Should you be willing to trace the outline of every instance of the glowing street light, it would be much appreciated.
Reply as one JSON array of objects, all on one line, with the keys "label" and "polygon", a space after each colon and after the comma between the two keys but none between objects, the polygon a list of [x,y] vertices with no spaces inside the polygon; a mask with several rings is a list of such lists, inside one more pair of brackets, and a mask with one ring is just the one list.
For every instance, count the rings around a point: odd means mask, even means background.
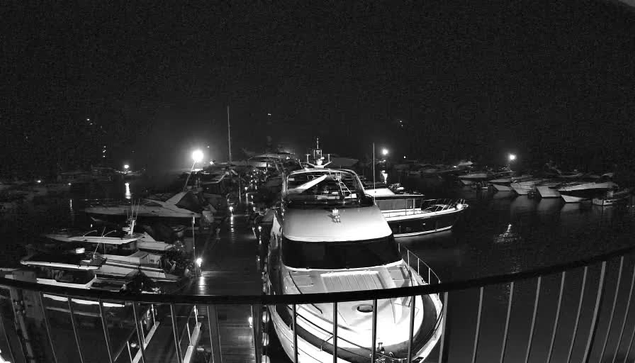
[{"label": "glowing street light", "polygon": [[193,151],[191,156],[193,161],[194,161],[194,165],[197,163],[201,162],[203,159],[204,155],[202,151],[197,149],[198,150]]},{"label": "glowing street light", "polygon": [[389,149],[383,148],[381,152],[382,152],[382,154],[384,157],[388,155],[389,151],[387,150]]},{"label": "glowing street light", "polygon": [[126,172],[128,171],[130,167],[129,164],[124,164],[123,167]]},{"label": "glowing street light", "polygon": [[515,158],[517,158],[515,154],[510,154],[512,153],[508,154],[508,162],[507,166],[511,171],[511,163],[517,159]]},{"label": "glowing street light", "polygon": [[187,191],[187,186],[192,173],[193,173],[195,165],[203,160],[204,155],[202,151],[198,149],[193,151],[191,155],[193,162],[190,172],[187,177],[185,183],[183,190],[183,191]]}]

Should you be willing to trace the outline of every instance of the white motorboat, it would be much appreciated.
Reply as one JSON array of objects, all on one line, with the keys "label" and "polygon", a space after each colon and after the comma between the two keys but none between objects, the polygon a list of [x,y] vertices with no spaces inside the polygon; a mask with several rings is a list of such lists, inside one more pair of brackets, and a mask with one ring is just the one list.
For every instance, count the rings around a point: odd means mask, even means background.
[{"label": "white motorboat", "polygon": [[539,194],[541,198],[560,198],[561,196],[558,190],[563,183],[562,181],[558,180],[548,180],[540,183],[536,185],[536,189]]},{"label": "white motorboat", "polygon": [[497,191],[504,192],[508,192],[513,191],[511,184],[515,182],[519,182],[533,178],[531,175],[521,175],[523,176],[511,177],[503,177],[489,180],[489,184],[493,186]]},{"label": "white motorboat", "polygon": [[85,209],[86,214],[113,216],[128,216],[134,207],[134,214],[139,217],[144,218],[153,217],[191,220],[193,218],[200,218],[204,209],[199,199],[193,193],[189,192],[180,192],[166,200],[154,199],[145,199],[138,205],[123,204],[91,206]]},{"label": "white motorboat", "polygon": [[[356,174],[350,170],[317,168],[301,170],[290,173],[283,184],[283,201],[274,218],[268,250],[266,289],[271,294],[299,294],[381,289],[427,284],[401,257],[391,230],[378,208],[366,194]],[[413,352],[413,357],[424,360],[440,338],[444,310],[438,294],[419,297],[379,300],[375,309],[371,301],[344,302],[338,304],[338,362],[367,362],[374,348],[379,361],[405,359],[408,349],[410,318],[410,304],[415,303]],[[332,343],[333,319],[333,303],[296,305],[298,362],[324,362],[333,360],[334,349]],[[294,357],[293,310],[289,304],[269,307],[274,328],[285,352],[293,361]],[[372,314],[377,316],[377,347],[372,346]]]},{"label": "white motorboat", "polygon": [[603,194],[608,190],[616,189],[618,187],[616,183],[609,181],[599,181],[595,182],[580,182],[568,184],[561,186],[558,191],[565,202],[570,203],[578,203],[585,200],[588,200]]},{"label": "white motorboat", "polygon": [[470,173],[458,176],[458,178],[462,184],[467,186],[470,185],[482,183],[492,178],[491,174],[487,172],[472,172]]},{"label": "white motorboat", "polygon": [[606,192],[604,196],[595,198],[592,199],[592,204],[600,206],[610,206],[625,203],[627,203],[633,191],[629,188],[626,188],[621,190],[616,191],[610,190]]},{"label": "white motorboat", "polygon": [[513,181],[510,185],[515,192],[520,195],[526,195],[536,190],[536,185],[544,180],[540,178],[531,178],[523,180],[514,182]]},{"label": "white motorboat", "polygon": [[107,232],[104,230],[101,232],[97,230],[92,230],[84,232],[66,229],[62,229],[47,233],[42,235],[45,237],[54,240],[64,242],[76,242],[99,243],[128,243],[133,242],[142,237],[142,234],[136,233],[130,234],[120,230],[111,230]]},{"label": "white motorboat", "polygon": [[392,191],[395,187],[389,188],[383,184],[377,184],[375,188],[365,188],[366,194],[372,196],[396,237],[408,237],[444,231],[451,229],[468,206],[464,199],[426,199],[423,194],[417,194],[407,193],[397,194]]}]

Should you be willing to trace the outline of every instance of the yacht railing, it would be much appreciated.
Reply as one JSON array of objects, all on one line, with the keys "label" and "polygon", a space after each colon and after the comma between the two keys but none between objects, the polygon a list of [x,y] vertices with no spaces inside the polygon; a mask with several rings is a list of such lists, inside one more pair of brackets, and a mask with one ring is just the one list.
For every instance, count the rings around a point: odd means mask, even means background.
[{"label": "yacht railing", "polygon": [[397,243],[398,249],[402,256],[404,260],[418,275],[422,277],[427,284],[440,284],[441,280],[434,270],[427,264],[403,245],[399,243]]},{"label": "yacht railing", "polygon": [[[389,299],[439,294],[446,313],[438,342],[425,361],[442,362],[619,362],[632,360],[635,331],[632,298],[635,281],[635,250],[634,246],[585,259],[531,270],[459,281],[443,281],[408,250],[401,246],[407,262],[423,276],[429,274],[430,284],[413,287],[318,294],[284,295],[246,295],[226,296],[130,294],[73,289],[5,278],[0,279],[4,298],[0,302],[0,356],[12,362],[220,362],[239,361],[263,363],[273,361],[288,361],[281,349],[274,346],[275,336],[267,310],[279,305],[287,305],[297,313],[300,304],[332,304],[336,310],[339,303],[351,301],[370,302],[375,306],[381,299]],[[411,322],[408,357],[393,358],[386,352],[374,351],[363,361],[389,363],[410,362],[415,353],[412,349],[416,333]],[[379,347],[382,332],[390,328],[386,322],[378,322],[374,309],[369,315],[372,328],[371,347]],[[294,356],[306,361],[308,353],[298,350],[297,314],[293,314],[291,325],[293,332],[286,338]],[[336,323],[331,334],[335,353],[346,348]],[[67,297],[63,311],[50,309],[56,302],[44,296]],[[109,307],[112,302],[119,303],[124,307]],[[336,312],[332,320],[341,319]]]}]

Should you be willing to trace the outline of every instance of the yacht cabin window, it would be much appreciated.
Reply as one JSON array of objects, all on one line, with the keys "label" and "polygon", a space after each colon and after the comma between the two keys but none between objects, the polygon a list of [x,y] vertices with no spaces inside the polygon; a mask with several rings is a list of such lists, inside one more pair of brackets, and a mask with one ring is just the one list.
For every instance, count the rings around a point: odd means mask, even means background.
[{"label": "yacht cabin window", "polygon": [[332,242],[305,242],[295,241],[282,237],[282,258],[283,264],[289,267],[296,268],[331,269],[359,268],[379,266],[399,261],[402,259],[393,236],[392,235],[377,239],[358,241]]}]

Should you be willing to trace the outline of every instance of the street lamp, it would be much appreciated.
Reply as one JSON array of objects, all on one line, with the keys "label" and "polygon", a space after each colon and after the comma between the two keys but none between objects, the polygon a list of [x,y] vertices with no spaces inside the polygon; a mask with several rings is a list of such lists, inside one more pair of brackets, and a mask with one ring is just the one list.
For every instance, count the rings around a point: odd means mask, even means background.
[{"label": "street lamp", "polygon": [[127,174],[129,170],[129,166],[128,164],[124,164],[123,169],[124,167],[124,173]]},{"label": "street lamp", "polygon": [[384,157],[388,155],[389,152],[388,149],[384,148],[382,150],[382,156],[384,156]]},{"label": "street lamp", "polygon": [[512,170],[511,169],[511,163],[516,160],[517,156],[514,154],[510,154],[512,153],[508,154],[508,169]]},{"label": "street lamp", "polygon": [[202,151],[197,149],[198,150],[193,151],[191,155],[193,162],[190,172],[187,177],[185,183],[183,190],[183,191],[187,191],[187,186],[192,173],[193,173],[196,163],[201,162],[203,159],[204,155]]}]

